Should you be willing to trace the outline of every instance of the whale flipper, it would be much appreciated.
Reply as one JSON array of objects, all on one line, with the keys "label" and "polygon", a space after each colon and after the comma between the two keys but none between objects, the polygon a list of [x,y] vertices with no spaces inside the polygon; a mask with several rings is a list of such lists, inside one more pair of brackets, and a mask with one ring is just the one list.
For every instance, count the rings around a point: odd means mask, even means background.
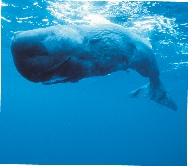
[{"label": "whale flipper", "polygon": [[177,111],[177,106],[174,101],[167,89],[163,86],[163,84],[159,81],[158,85],[156,86],[153,85],[152,82],[149,83],[135,90],[128,94],[129,97],[134,98],[143,98],[150,97],[150,99],[155,101],[157,103],[165,106],[169,108],[175,110],[173,111]]}]

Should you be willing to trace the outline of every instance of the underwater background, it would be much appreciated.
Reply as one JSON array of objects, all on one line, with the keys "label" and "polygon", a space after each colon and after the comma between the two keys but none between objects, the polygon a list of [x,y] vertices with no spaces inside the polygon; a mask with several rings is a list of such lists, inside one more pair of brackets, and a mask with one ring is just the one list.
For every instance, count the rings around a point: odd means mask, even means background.
[{"label": "underwater background", "polygon": [[[1,24],[2,33],[1,37],[2,43],[1,57],[2,61],[2,100],[0,116],[0,163],[23,164],[133,164],[145,166],[186,166],[187,156],[186,149],[187,113],[188,65],[188,3],[172,2],[147,2],[95,1],[88,2],[76,1],[51,1],[43,0],[39,1],[31,0],[3,0],[1,4],[2,10]],[[131,70],[129,73],[121,71],[106,76],[86,78],[76,83],[57,84],[48,86],[37,83],[30,82],[21,76],[15,68],[10,48],[11,39],[16,31],[23,31],[55,25],[102,23],[109,22],[121,25],[149,41],[156,56],[161,74],[160,77],[164,85],[170,92],[178,107],[178,111],[174,111],[156,104],[148,99],[132,99],[127,97],[128,93],[148,83],[148,79]]]}]

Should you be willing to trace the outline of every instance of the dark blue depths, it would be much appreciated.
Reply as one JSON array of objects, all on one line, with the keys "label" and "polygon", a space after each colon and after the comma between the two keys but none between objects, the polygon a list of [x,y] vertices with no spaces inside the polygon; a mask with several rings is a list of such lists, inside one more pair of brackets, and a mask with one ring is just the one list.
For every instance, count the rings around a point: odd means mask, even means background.
[{"label": "dark blue depths", "polygon": [[[19,1],[15,2],[8,0],[2,3],[2,110],[0,114],[0,163],[39,164],[139,164],[145,166],[186,166],[186,110],[188,82],[187,72],[188,70],[188,41],[187,37],[188,27],[187,19],[188,13],[187,11],[188,3],[140,2],[125,3],[96,2],[56,2],[57,4],[47,1],[42,1],[37,3],[34,1],[23,2]],[[114,23],[131,28],[144,38],[149,38],[151,44],[156,55],[161,73],[161,80],[171,93],[178,106],[178,111],[174,111],[160,106],[148,99],[131,99],[126,96],[129,92],[147,83],[149,79],[141,77],[138,73],[131,71],[128,73],[121,71],[102,77],[94,77],[82,80],[77,83],[58,84],[47,86],[40,84],[30,82],[22,77],[15,68],[10,50],[10,41],[14,31],[28,30],[57,24],[79,24],[81,19],[85,24],[83,17],[85,13],[80,12],[84,6],[88,6],[90,13],[99,14]],[[57,17],[52,11],[56,9],[61,16]],[[143,25],[137,23],[146,21]],[[62,7],[60,12],[58,7]]]}]

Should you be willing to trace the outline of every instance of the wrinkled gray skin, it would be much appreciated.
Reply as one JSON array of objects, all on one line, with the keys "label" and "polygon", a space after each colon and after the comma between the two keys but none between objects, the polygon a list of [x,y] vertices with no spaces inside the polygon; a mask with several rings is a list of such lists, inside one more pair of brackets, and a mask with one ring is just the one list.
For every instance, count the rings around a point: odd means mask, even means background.
[{"label": "wrinkled gray skin", "polygon": [[149,97],[153,100],[174,110],[177,110],[177,107],[170,95],[160,82],[158,65],[155,57],[151,49],[141,38],[125,29],[121,26],[113,24],[98,25],[67,25],[63,26],[59,25],[46,28],[36,29],[23,32],[19,32],[12,38],[11,49],[17,70],[27,79],[34,82],[43,82],[43,84],[49,84],[71,82],[76,82],[84,78],[95,76],[101,76],[121,70],[126,70],[130,68],[134,69],[144,77],[149,77],[150,83],[130,93],[130,97]]}]

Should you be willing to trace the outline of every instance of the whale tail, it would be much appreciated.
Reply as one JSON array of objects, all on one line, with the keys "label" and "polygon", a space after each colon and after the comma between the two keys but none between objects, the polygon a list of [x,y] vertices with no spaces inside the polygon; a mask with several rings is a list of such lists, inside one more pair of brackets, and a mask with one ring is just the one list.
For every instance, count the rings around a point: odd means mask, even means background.
[{"label": "whale tail", "polygon": [[153,86],[155,85],[151,82],[135,90],[128,94],[129,97],[134,98],[143,98],[150,97],[150,100],[154,100],[157,103],[165,106],[175,111],[177,111],[177,107],[176,103],[175,103],[167,89],[163,86],[163,85],[159,80],[159,84],[158,82],[157,86]]}]

